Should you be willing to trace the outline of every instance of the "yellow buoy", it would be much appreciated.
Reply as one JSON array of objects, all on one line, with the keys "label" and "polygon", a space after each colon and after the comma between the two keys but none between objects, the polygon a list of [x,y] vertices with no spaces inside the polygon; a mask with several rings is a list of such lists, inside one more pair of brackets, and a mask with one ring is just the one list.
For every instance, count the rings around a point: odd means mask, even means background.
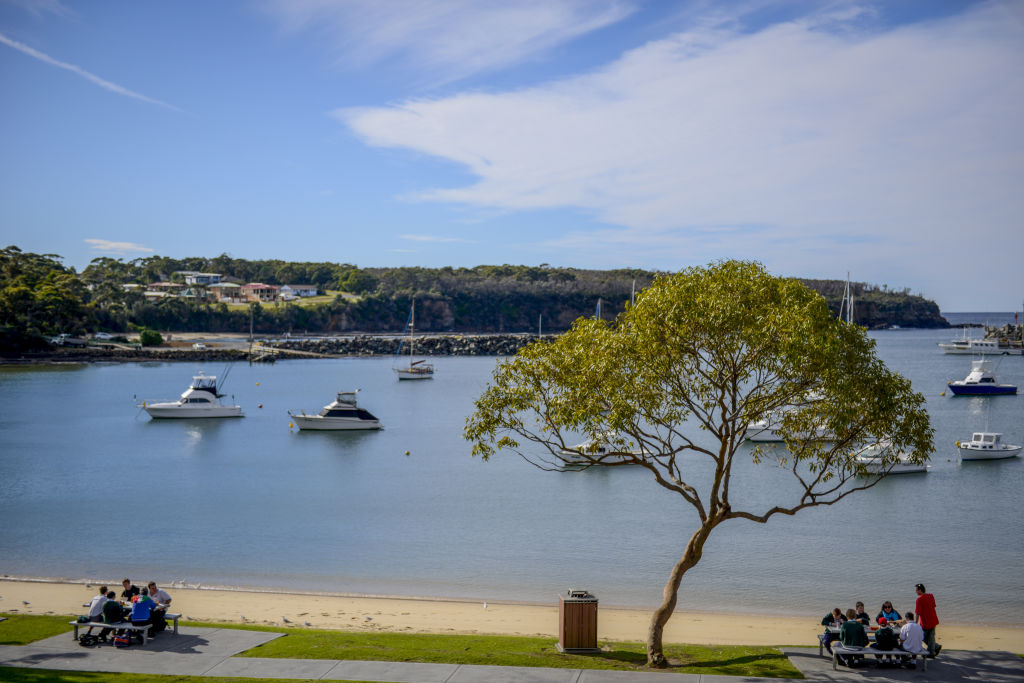
[{"label": "yellow buoy", "polygon": [[289,428],[293,428],[294,426],[292,422],[289,422]]},{"label": "yellow buoy", "polygon": [[258,386],[261,384],[258,382],[256,382],[256,386]]},{"label": "yellow buoy", "polygon": [[939,395],[944,396],[946,395],[946,392],[944,391]]}]

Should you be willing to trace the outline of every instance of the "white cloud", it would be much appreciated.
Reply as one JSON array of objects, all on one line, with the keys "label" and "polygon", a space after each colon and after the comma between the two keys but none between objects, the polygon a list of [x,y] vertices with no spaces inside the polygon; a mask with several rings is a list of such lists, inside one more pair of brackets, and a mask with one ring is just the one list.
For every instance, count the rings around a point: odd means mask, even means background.
[{"label": "white cloud", "polygon": [[101,78],[85,70],[78,66],[57,60],[50,56],[4,35],[0,32],[0,42],[31,57],[55,67],[67,70],[111,92],[180,112],[183,111],[174,106],[127,89],[121,86]]},{"label": "white cloud", "polygon": [[558,45],[621,20],[634,10],[630,0],[519,0],[515,2],[481,2],[477,0],[387,0],[266,0],[265,5],[288,31],[313,30],[325,37],[347,65],[362,67],[395,57],[439,80],[457,79],[474,73],[505,67],[533,57]]},{"label": "white cloud", "polygon": [[998,5],[989,3],[950,18],[886,30],[867,31],[855,24],[842,27],[840,14],[774,25],[752,34],[710,28],[680,33],[635,49],[600,71],[517,91],[408,101],[398,106],[338,110],[335,114],[369,145],[410,149],[465,165],[479,179],[470,186],[426,189],[419,198],[506,210],[577,208],[614,227],[548,243],[596,251],[613,245],[617,257],[635,253],[638,263],[651,251],[687,263],[725,256],[758,257],[782,272],[806,272],[808,267],[844,273],[852,257],[890,269],[897,263],[911,277],[942,278],[942,265],[958,257],[973,239],[1010,248],[999,255],[1022,251],[1020,216],[1024,214],[1024,140],[1019,123],[1024,112],[1024,29]]},{"label": "white cloud", "polygon": [[126,255],[136,253],[153,253],[154,249],[139,244],[128,242],[121,242],[95,238],[87,238],[83,240],[89,244],[91,249],[98,252],[119,254]]},{"label": "white cloud", "polygon": [[475,243],[475,242],[461,238],[456,238],[430,235],[402,234],[399,238],[411,241],[421,242],[444,243]]}]

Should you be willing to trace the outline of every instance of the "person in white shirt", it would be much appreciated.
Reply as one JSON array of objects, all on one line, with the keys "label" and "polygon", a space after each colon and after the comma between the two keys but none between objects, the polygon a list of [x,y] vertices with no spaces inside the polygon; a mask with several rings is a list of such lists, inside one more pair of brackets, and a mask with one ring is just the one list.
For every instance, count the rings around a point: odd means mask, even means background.
[{"label": "person in white shirt", "polygon": [[906,612],[907,623],[900,629],[899,640],[902,649],[909,652],[920,652],[922,648],[924,637],[924,632],[921,626],[914,621],[914,616],[912,612]]},{"label": "person in white shirt", "polygon": [[151,581],[148,585],[149,593],[150,597],[160,606],[165,608],[169,606],[171,602],[171,596],[166,591],[159,589],[155,583]]},{"label": "person in white shirt", "polygon": [[150,581],[148,584],[148,591],[151,599],[157,603],[157,607],[153,611],[151,617],[153,625],[152,634],[162,632],[166,627],[165,614],[171,602],[171,596],[165,591],[158,588],[156,582]]},{"label": "person in white shirt", "polygon": [[102,586],[99,590],[99,594],[94,597],[91,601],[89,607],[88,619],[90,621],[103,622],[103,604],[108,601],[106,594],[108,591],[107,586]]}]

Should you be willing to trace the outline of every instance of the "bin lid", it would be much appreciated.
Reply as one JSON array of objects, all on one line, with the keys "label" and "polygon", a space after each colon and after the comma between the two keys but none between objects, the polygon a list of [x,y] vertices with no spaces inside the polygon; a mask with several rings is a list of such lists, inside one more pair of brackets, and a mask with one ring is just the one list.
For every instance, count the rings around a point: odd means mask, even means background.
[{"label": "bin lid", "polygon": [[592,594],[586,589],[568,589],[565,595],[559,595],[560,599],[564,602],[598,602],[597,597]]}]

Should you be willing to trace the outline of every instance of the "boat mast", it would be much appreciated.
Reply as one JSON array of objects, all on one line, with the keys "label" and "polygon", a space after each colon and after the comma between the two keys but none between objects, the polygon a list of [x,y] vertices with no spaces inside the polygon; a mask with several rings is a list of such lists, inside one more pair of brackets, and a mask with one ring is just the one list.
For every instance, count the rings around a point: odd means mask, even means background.
[{"label": "boat mast", "polygon": [[415,301],[413,298],[412,304],[410,320],[409,332],[410,336],[410,368],[412,368],[413,356],[414,336],[413,338],[414,330]]}]

